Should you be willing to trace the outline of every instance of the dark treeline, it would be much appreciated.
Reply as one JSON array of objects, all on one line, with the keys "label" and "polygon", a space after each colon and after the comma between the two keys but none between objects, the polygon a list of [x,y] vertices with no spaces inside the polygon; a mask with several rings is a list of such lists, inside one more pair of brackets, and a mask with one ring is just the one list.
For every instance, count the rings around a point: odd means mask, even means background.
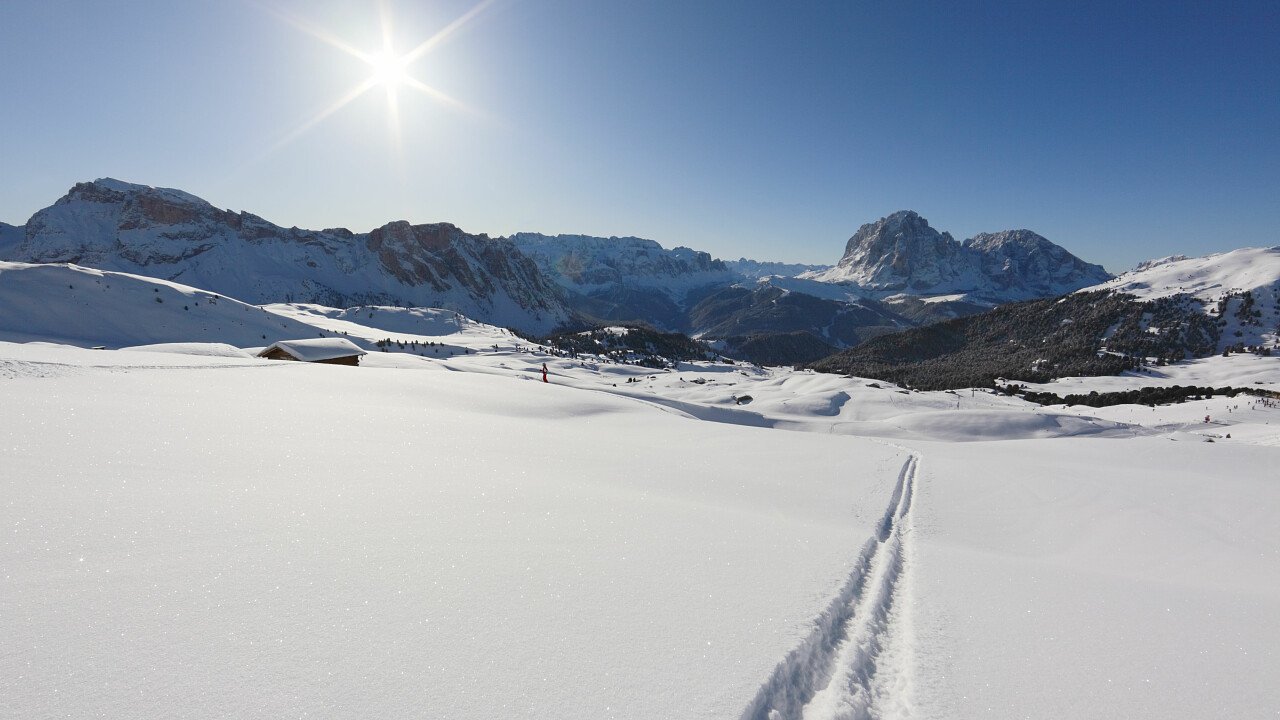
[{"label": "dark treeline", "polygon": [[1137,404],[1150,406],[1182,403],[1188,400],[1210,399],[1216,396],[1235,397],[1239,394],[1249,394],[1269,398],[1277,394],[1272,392],[1249,388],[1194,386],[1145,387],[1140,389],[1100,393],[1095,391],[1085,394],[1070,394],[1062,396],[1049,392],[1028,391],[1020,386],[1012,384],[1001,389],[1005,394],[1020,395],[1023,399],[1043,405],[1082,405],[1098,408],[1116,405]]},{"label": "dark treeline", "polygon": [[604,329],[556,334],[545,338],[532,339],[532,341],[545,345],[566,356],[597,355],[623,361],[628,357],[636,364],[652,367],[665,367],[669,362],[711,360],[721,359],[719,355],[705,343],[691,338],[681,333],[660,331],[644,326],[628,325],[625,333],[620,334]]},{"label": "dark treeline", "polygon": [[1028,382],[1045,382],[1059,377],[1111,375],[1142,368],[1151,357],[1158,364],[1214,353],[1220,334],[1217,324],[1204,313],[1199,302],[1185,296],[1142,302],[1128,295],[1099,291],[1003,305],[983,314],[961,318],[877,338],[811,365],[817,370],[881,379],[917,389],[930,390],[993,386],[998,378]]}]

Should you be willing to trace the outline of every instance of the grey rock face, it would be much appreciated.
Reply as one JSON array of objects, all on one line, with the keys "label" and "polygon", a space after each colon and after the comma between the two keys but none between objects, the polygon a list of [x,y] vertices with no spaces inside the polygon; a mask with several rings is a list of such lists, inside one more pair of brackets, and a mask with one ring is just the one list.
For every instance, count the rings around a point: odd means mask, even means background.
[{"label": "grey rock face", "polygon": [[912,211],[899,211],[876,222],[863,225],[847,243],[844,255],[837,265],[837,271],[844,271],[856,284],[875,289],[920,293],[929,292],[936,288],[951,288],[962,284],[974,271],[972,261],[949,233],[941,233],[931,227],[925,219]]}]

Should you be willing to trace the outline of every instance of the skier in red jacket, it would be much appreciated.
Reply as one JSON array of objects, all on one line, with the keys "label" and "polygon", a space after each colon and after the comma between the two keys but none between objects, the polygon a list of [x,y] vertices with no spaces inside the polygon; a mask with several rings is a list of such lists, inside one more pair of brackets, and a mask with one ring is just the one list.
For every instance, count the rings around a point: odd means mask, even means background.
[{"label": "skier in red jacket", "polygon": [[548,370],[547,366],[544,362],[541,369],[543,382],[545,383],[549,383],[548,376]]}]

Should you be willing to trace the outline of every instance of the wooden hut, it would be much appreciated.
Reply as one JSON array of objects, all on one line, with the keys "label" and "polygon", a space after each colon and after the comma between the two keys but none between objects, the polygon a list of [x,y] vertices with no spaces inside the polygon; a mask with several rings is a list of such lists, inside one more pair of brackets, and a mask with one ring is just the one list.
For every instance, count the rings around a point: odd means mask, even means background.
[{"label": "wooden hut", "polygon": [[307,339],[278,341],[258,353],[258,357],[276,360],[283,360],[355,366],[359,364],[359,357],[367,353],[345,338],[317,338]]}]

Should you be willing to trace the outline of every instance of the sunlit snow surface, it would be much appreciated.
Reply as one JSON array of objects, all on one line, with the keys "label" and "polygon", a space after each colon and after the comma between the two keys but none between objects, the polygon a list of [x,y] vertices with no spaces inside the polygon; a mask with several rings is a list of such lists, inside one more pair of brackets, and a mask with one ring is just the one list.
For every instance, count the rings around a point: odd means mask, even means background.
[{"label": "sunlit snow surface", "polygon": [[[1280,708],[1280,475],[1280,412],[1241,396],[1165,407],[1043,408],[979,391],[915,393],[857,378],[703,363],[664,371],[552,357],[501,330],[435,311],[272,306],[270,316],[221,301],[204,319],[229,322],[248,340],[295,323],[363,345],[388,337],[408,347],[370,351],[358,369],[261,360],[227,345],[195,343],[100,351],[39,343],[0,343],[0,717],[768,718],[1167,717],[1265,717]],[[1280,358],[1234,356],[1163,368],[1159,383],[1280,387]],[[1158,385],[1146,377],[1065,380],[1048,387],[1059,393]],[[152,288],[129,286],[155,306]]]}]

